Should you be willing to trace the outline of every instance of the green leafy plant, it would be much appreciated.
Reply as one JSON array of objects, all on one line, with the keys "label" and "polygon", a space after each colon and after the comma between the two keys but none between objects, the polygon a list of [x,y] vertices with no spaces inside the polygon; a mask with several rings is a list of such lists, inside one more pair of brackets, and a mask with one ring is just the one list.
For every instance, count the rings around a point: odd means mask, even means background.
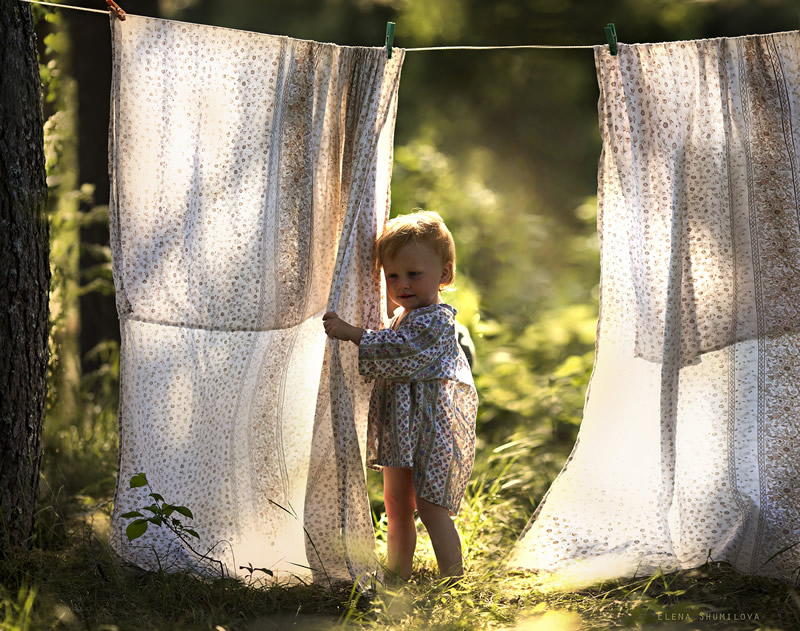
[{"label": "green leafy plant", "polygon": [[261,567],[253,567],[252,563],[248,563],[248,566],[239,566],[239,570],[246,570],[248,573],[247,584],[250,585],[253,581],[255,572],[262,572],[269,576],[273,576],[274,575],[273,571],[267,568]]},{"label": "green leafy plant", "polygon": [[[120,517],[134,520],[126,527],[126,534],[130,542],[140,537],[147,531],[150,524],[168,529],[194,554],[202,559],[212,561],[220,565],[221,577],[225,577],[224,565],[219,561],[208,556],[208,552],[204,554],[194,549],[188,537],[199,539],[199,535],[194,529],[186,527],[175,514],[176,513],[190,519],[194,519],[191,510],[186,506],[170,504],[166,502],[161,494],[153,491],[144,473],[137,473],[130,479],[130,488],[139,488],[147,486],[150,491],[147,495],[153,499],[153,503],[141,509],[152,514],[148,517],[139,511],[132,511],[125,513]],[[262,567],[255,567],[250,563],[246,566],[239,566],[239,569],[247,570],[251,581],[255,572],[262,572],[270,577],[274,575],[272,570]]]},{"label": "green leafy plant", "polygon": [[[121,515],[122,518],[134,520],[126,527],[126,534],[130,542],[142,536],[151,524],[155,526],[167,528],[181,541],[188,550],[200,559],[214,563],[219,565],[221,578],[226,578],[225,566],[222,561],[212,558],[209,554],[216,544],[205,553],[200,552],[193,546],[190,538],[199,539],[200,535],[193,529],[186,526],[175,514],[194,520],[191,510],[185,506],[167,503],[161,494],[153,491],[144,473],[137,473],[130,478],[130,488],[140,488],[146,486],[149,490],[148,496],[153,499],[153,503],[141,509],[150,513],[149,517],[139,511],[130,511]],[[270,570],[255,567],[271,575]]]},{"label": "green leafy plant", "polygon": [[131,511],[122,515],[123,518],[137,518],[126,527],[126,534],[131,541],[143,535],[146,531],[150,523],[159,526],[164,525],[183,541],[188,544],[187,535],[199,539],[199,535],[195,530],[185,527],[180,520],[172,515],[178,513],[193,520],[193,515],[190,509],[184,506],[168,504],[160,494],[153,492],[143,472],[133,475],[130,481],[130,488],[138,488],[146,486],[152,491],[147,495],[153,498],[154,503],[142,509],[153,514],[149,517],[145,517],[140,511]]}]

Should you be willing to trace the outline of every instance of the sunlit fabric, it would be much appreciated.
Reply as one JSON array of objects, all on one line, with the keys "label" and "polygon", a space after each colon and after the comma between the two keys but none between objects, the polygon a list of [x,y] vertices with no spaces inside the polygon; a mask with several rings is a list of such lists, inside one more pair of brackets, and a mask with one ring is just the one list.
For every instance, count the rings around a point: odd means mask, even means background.
[{"label": "sunlit fabric", "polygon": [[741,572],[793,580],[800,562],[800,492],[800,413],[800,206],[800,32],[644,45],[619,45],[619,56],[611,56],[606,45],[594,48],[600,90],[599,119],[603,139],[598,195],[602,266],[600,312],[595,365],[578,439],[564,468],[543,499],[512,553],[511,565],[579,582],[700,566],[707,560],[726,561]]},{"label": "sunlit fabric", "polygon": [[[120,460],[110,543],[121,557],[143,568],[249,575],[241,566],[268,569],[279,579],[351,580],[376,569],[372,523],[365,482],[364,448],[370,384],[358,375],[356,346],[326,339],[320,316],[332,308],[348,321],[374,328],[381,326],[381,290],[372,262],[372,246],[388,215],[392,143],[402,51],[387,59],[383,48],[351,48],[241,31],[131,16],[124,23],[112,21],[114,60],[110,154],[112,185],[111,242],[121,335]],[[153,503],[147,487],[128,489],[131,476],[144,471],[155,493],[192,511],[194,519],[172,514],[200,535],[191,546],[223,564],[201,561],[163,527],[150,525],[145,535],[129,543],[124,530],[131,520],[120,516]]]}]

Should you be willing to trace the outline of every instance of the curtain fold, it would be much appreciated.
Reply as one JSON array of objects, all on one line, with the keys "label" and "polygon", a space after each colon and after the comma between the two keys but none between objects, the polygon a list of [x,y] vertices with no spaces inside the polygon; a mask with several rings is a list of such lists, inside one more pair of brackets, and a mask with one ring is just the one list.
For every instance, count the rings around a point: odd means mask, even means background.
[{"label": "curtain fold", "polygon": [[595,365],[578,439],[569,459],[537,509],[512,553],[511,566],[556,573],[580,581],[699,566],[709,558],[730,563],[739,571],[791,580],[800,565],[800,491],[798,392],[800,381],[800,174],[796,155],[800,141],[800,32],[644,45],[620,45],[618,57],[611,56],[604,45],[594,48],[600,91],[598,110],[603,143],[598,182],[598,226],[601,243],[601,293]]},{"label": "curtain fold", "polygon": [[121,557],[144,568],[219,572],[219,564],[200,561],[165,530],[151,525],[145,535],[129,543],[122,514],[151,504],[147,488],[128,489],[131,475],[144,471],[153,490],[170,502],[189,506],[195,519],[184,521],[201,535],[194,547],[221,561],[228,575],[247,574],[239,566],[266,567],[280,579],[353,580],[377,570],[363,459],[368,385],[358,376],[352,351],[326,339],[320,316],[335,307],[344,319],[374,329],[380,324],[381,286],[371,263],[372,245],[388,216],[393,133],[402,50],[387,61],[384,48],[354,48],[207,26],[131,16],[123,23],[111,19],[114,65],[109,151],[112,188],[110,227],[113,269],[121,331],[120,458],[110,543]]}]

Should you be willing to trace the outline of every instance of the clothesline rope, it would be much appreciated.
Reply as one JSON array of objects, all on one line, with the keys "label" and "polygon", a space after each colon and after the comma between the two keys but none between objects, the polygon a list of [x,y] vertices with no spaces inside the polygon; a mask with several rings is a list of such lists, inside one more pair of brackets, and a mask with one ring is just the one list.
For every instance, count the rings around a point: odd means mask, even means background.
[{"label": "clothesline rope", "polygon": [[502,45],[498,46],[452,46],[430,47],[407,48],[403,49],[407,52],[429,51],[450,50],[485,50],[508,49],[593,49],[595,45]]},{"label": "clothesline rope", "polygon": [[64,8],[76,10],[96,13],[100,13],[108,15],[109,11],[108,10],[94,9],[86,7],[81,7],[49,2],[47,2],[40,0],[22,0],[23,2],[27,2],[33,4],[40,4],[60,8]]},{"label": "clothesline rope", "polygon": [[[593,49],[594,45],[499,45],[497,46],[453,46],[431,47],[404,48],[405,52],[437,51],[444,50],[486,50],[509,49]],[[41,0],[21,0],[33,4],[38,4],[60,8],[106,14],[110,11],[49,2]]]}]

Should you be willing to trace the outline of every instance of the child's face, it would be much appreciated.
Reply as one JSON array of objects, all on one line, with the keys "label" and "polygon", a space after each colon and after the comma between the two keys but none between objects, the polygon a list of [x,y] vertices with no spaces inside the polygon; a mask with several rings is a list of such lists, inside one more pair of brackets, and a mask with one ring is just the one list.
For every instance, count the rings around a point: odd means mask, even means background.
[{"label": "child's face", "polygon": [[389,298],[407,311],[427,306],[438,302],[440,285],[450,281],[452,274],[452,262],[443,263],[437,252],[430,246],[411,242],[402,247],[394,257],[387,257],[382,263]]}]

